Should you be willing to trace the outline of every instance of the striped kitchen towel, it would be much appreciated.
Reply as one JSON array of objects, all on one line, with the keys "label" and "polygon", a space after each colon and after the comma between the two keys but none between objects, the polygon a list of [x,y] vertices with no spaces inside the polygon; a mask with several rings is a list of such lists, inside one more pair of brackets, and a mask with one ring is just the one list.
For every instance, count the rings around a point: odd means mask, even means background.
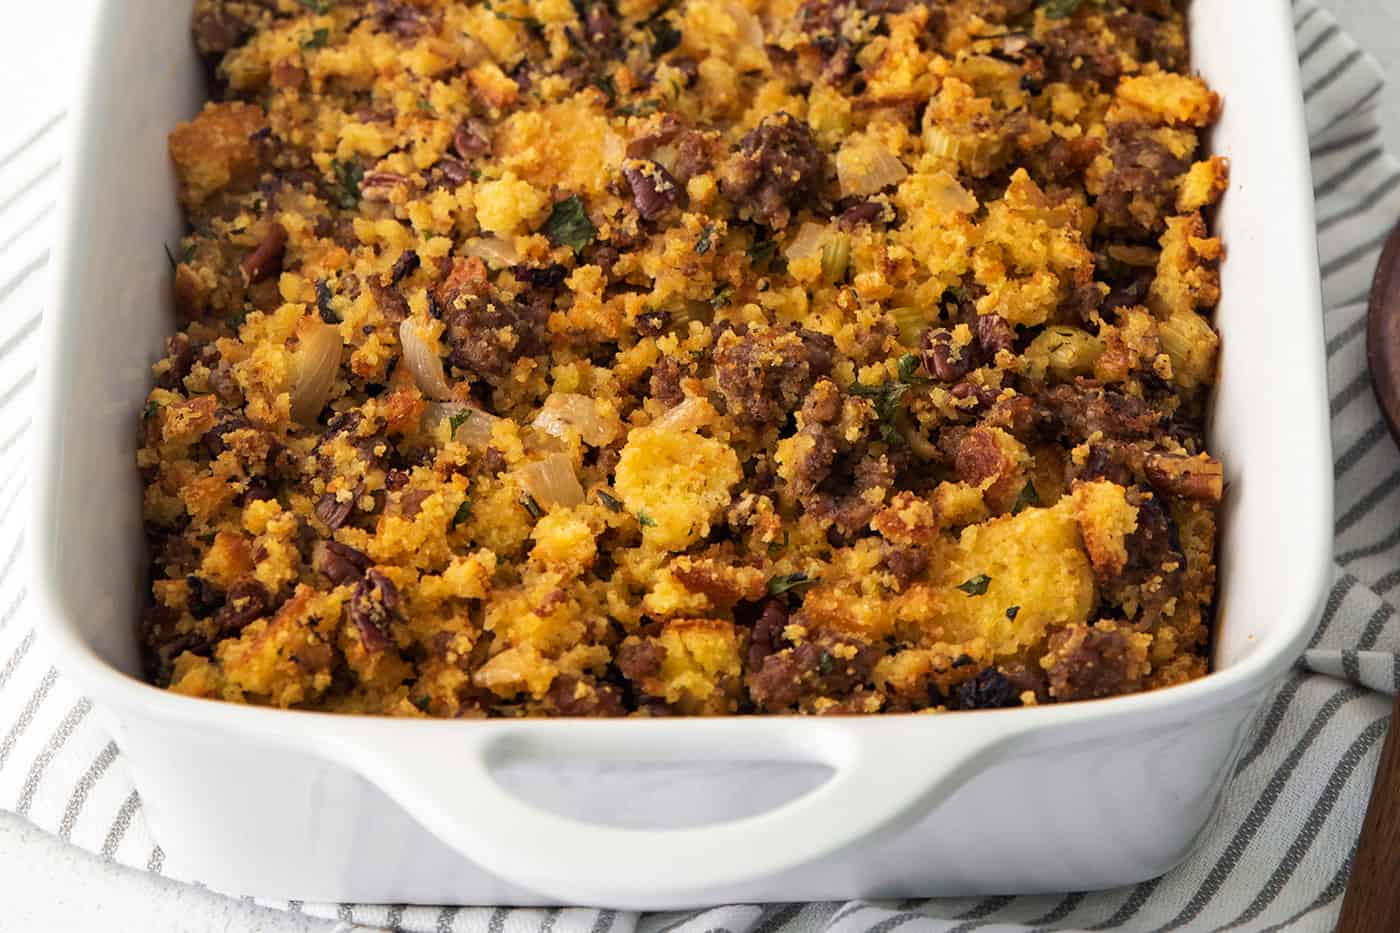
[{"label": "striped kitchen towel", "polygon": [[[1261,715],[1214,825],[1190,861],[1165,876],[1119,891],[1053,896],[722,907],[681,914],[636,915],[594,910],[507,910],[285,903],[272,905],[349,924],[409,930],[505,933],[701,933],[707,931],[769,933],[1003,930],[1326,930],[1335,922],[1387,720],[1388,698],[1400,685],[1400,462],[1370,394],[1364,353],[1365,295],[1383,240],[1400,213],[1400,165],[1384,149],[1375,109],[1382,88],[1382,72],[1313,0],[1297,0],[1295,11],[1311,132],[1324,280],[1337,493],[1336,579],[1316,636],[1296,668]],[[34,121],[29,135],[0,142],[0,804],[65,840],[120,863],[160,873],[164,854],[148,828],[119,748],[105,733],[91,706],[47,663],[31,629],[21,563],[27,486],[25,449],[33,400],[33,345],[42,304],[61,115]]]}]

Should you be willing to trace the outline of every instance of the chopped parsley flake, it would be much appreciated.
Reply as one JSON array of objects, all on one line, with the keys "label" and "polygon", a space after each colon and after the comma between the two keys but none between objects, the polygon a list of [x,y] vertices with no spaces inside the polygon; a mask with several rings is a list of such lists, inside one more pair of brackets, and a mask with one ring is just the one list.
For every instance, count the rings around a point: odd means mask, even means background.
[{"label": "chopped parsley flake", "polygon": [[558,245],[566,245],[573,249],[576,255],[597,236],[597,230],[589,219],[581,199],[576,195],[572,195],[555,203],[544,227],[545,232],[551,241]]},{"label": "chopped parsley flake", "polygon": [[544,516],[544,511],[535,499],[531,495],[527,494],[521,500],[521,504],[530,515],[533,518],[537,520]]},{"label": "chopped parsley flake", "polygon": [[776,255],[777,251],[777,243],[773,239],[756,239],[746,252],[748,256],[756,268],[766,268]]},{"label": "chopped parsley flake", "polygon": [[1047,17],[1053,19],[1067,18],[1073,15],[1082,4],[1082,0],[1044,0],[1041,5]]},{"label": "chopped parsley flake", "polygon": [[1005,613],[1007,620],[1014,620],[1020,612],[1020,606],[1012,606],[1007,609]]},{"label": "chopped parsley flake", "polygon": [[881,425],[881,438],[893,447],[904,443],[904,439],[898,429],[898,423],[903,413],[903,398],[910,389],[924,382],[915,375],[920,363],[918,357],[913,354],[906,354],[897,361],[897,381],[888,381],[877,386],[854,383],[849,390],[850,394],[873,400]]},{"label": "chopped parsley flake", "polygon": [[310,36],[302,42],[302,49],[319,49],[325,46],[328,38],[329,32],[327,28],[316,28]]},{"label": "chopped parsley flake", "polygon": [[705,255],[712,249],[712,238],[714,231],[713,226],[707,226],[702,231],[697,240],[694,250],[696,255]]},{"label": "chopped parsley flake", "polygon": [[637,520],[642,527],[656,527],[657,522],[645,512],[637,512]]},{"label": "chopped parsley flake", "polygon": [[680,45],[682,34],[669,20],[663,17],[657,17],[646,24],[652,36],[652,57],[658,57],[672,51]]},{"label": "chopped parsley flake", "polygon": [[1012,514],[1019,514],[1027,508],[1041,506],[1041,501],[1033,483],[1028,482],[1019,495],[1012,509]]},{"label": "chopped parsley flake", "polygon": [[336,202],[342,209],[353,210],[358,206],[360,199],[360,185],[365,173],[363,165],[356,156],[344,162],[337,160],[332,161],[335,184],[334,197]]},{"label": "chopped parsley flake", "polygon": [[618,114],[626,116],[644,116],[655,112],[660,109],[660,101],[652,99],[646,99],[634,104],[626,105],[617,109]]},{"label": "chopped parsley flake", "polygon": [[597,496],[601,503],[611,511],[618,513],[622,512],[623,508],[622,503],[616,498],[607,492],[601,489],[597,491]]},{"label": "chopped parsley flake", "polygon": [[969,597],[978,596],[985,594],[991,581],[990,577],[984,574],[980,574],[969,579],[957,587]]},{"label": "chopped parsley flake", "polygon": [[594,86],[603,92],[607,99],[609,108],[616,103],[617,93],[616,85],[611,75],[603,74],[595,77],[592,82]]},{"label": "chopped parsley flake", "polygon": [[811,577],[801,571],[790,574],[774,577],[769,581],[767,589],[768,595],[774,597],[812,586],[819,582],[819,578]]},{"label": "chopped parsley flake", "polygon": [[455,512],[450,526],[454,529],[469,519],[471,512],[471,506],[470,501],[464,501],[459,506]]},{"label": "chopped parsley flake", "polygon": [[470,410],[465,408],[449,417],[450,436],[455,437],[457,431],[470,415]]}]

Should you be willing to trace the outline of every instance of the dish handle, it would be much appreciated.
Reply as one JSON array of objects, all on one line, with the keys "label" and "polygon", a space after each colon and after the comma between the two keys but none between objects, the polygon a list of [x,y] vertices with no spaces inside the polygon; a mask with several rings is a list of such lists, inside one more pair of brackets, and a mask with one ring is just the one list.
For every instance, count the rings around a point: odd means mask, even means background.
[{"label": "dish handle", "polygon": [[[449,846],[502,879],[554,902],[642,909],[688,896],[705,902],[706,894],[792,870],[895,827],[902,819],[935,806],[976,773],[1018,732],[1017,717],[998,712],[940,715],[937,730],[906,717],[824,720],[787,718],[758,723],[733,719],[624,723],[571,720],[462,724],[447,733],[434,723],[407,723],[335,744],[331,754],[375,784]],[[503,764],[522,760],[616,762],[782,762],[827,765],[832,777],[813,790],[766,812],[718,824],[677,828],[642,829],[593,824],[546,810],[514,796],[491,772]]]}]

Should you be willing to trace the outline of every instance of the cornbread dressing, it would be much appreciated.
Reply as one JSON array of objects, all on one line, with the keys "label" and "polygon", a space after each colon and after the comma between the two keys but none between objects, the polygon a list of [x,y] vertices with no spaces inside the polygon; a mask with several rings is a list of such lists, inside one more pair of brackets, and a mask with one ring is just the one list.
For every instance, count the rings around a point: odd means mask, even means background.
[{"label": "cornbread dressing", "polygon": [[1201,152],[1221,102],[1190,70],[1183,0],[489,0],[197,0],[193,35],[210,73],[211,102],[169,137],[189,234],[170,253],[178,323],[139,422],[152,599],[141,628],[150,679],[182,694],[280,707],[430,717],[880,713],[1006,707],[1097,698],[1165,687],[1206,674],[1222,471],[1202,440],[1219,341],[1211,323],[1223,250],[1207,219],[1228,185],[1226,161]]}]

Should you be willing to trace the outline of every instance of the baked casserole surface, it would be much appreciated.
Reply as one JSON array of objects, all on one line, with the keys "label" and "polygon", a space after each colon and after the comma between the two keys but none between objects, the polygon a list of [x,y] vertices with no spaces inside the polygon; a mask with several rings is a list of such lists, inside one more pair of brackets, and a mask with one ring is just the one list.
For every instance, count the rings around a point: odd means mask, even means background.
[{"label": "baked casserole surface", "polygon": [[434,717],[890,712],[1003,707],[1104,697],[1174,685],[1206,674],[1222,471],[1202,441],[1219,340],[1210,323],[1223,251],[1206,220],[1227,185],[1227,163],[1201,151],[1221,102],[1191,70],[1180,0],[490,0],[197,0],[193,36],[209,67],[213,100],[169,137],[189,233],[170,255],[179,321],[140,420],[152,600],[141,627],[150,679],[182,694],[283,707]]}]

